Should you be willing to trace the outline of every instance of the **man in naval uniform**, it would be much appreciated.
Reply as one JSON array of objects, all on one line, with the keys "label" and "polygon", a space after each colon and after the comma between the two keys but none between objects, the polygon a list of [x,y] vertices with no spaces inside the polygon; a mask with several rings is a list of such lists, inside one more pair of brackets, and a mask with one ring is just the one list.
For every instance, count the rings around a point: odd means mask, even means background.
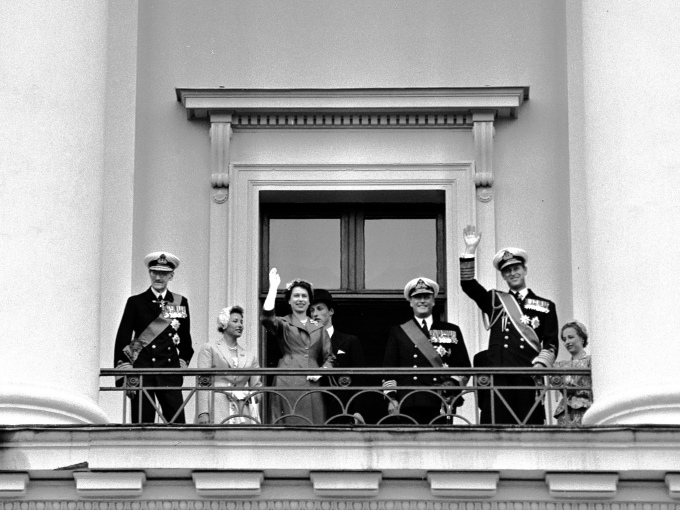
[{"label": "man in naval uniform", "polygon": [[[310,307],[310,312],[312,319],[323,324],[331,339],[332,350],[336,360],[334,370],[340,368],[361,368],[366,366],[363,349],[358,338],[334,329],[333,318],[335,311],[335,306],[332,295],[326,289],[315,289],[314,298]],[[360,397],[354,399],[349,409],[344,409],[354,392],[348,391],[339,391],[333,394],[339,398],[329,395],[325,395],[326,414],[330,423],[355,423],[355,419],[363,421],[361,416],[332,418],[336,415],[345,413],[354,415],[358,410],[357,401]],[[353,385],[362,385],[362,376],[343,375],[339,373],[338,375],[331,375],[327,377],[327,383],[331,386],[347,387]]]},{"label": "man in naval uniform", "polygon": [[[484,357],[484,366],[509,368],[552,367],[559,349],[558,322],[555,305],[552,301],[537,295],[527,287],[526,280],[528,255],[525,251],[517,248],[506,248],[499,251],[493,259],[493,264],[508,285],[510,291],[486,290],[475,278],[475,253],[481,237],[474,226],[467,226],[464,230],[465,252],[460,259],[461,283],[462,290],[473,300],[488,319],[489,345]],[[490,398],[479,399],[486,404],[482,408],[481,423],[486,424],[544,424],[545,412],[541,401],[536,401],[536,389],[529,388],[519,390],[511,389],[501,390],[502,398],[494,397],[492,411]],[[493,381],[495,386],[535,386],[532,376],[513,375],[495,375]]]},{"label": "man in naval uniform", "polygon": [[[149,272],[151,287],[142,293],[128,298],[116,338],[114,358],[114,366],[121,369],[142,368],[187,368],[194,352],[190,332],[190,319],[187,297],[168,291],[168,286],[180,262],[177,257],[167,252],[155,252],[146,256],[144,260]],[[144,392],[130,392],[132,423],[153,423],[156,417],[155,400],[159,404],[165,421],[175,423],[185,423],[182,390],[157,390],[149,389]],[[145,375],[141,377],[142,387],[181,387],[183,382],[182,375],[153,376]],[[141,418],[139,415],[141,397]]]},{"label": "man in naval uniform", "polygon": [[[461,330],[457,325],[439,320],[433,317],[432,313],[439,287],[433,280],[420,276],[408,282],[404,289],[404,295],[413,310],[414,317],[402,325],[394,326],[390,331],[383,363],[383,367],[401,367],[470,368],[470,361]],[[407,415],[420,424],[428,424],[439,418],[442,410],[446,413],[455,413],[455,408],[463,402],[459,391],[450,388],[465,386],[468,378],[460,376],[428,376],[415,374],[399,376],[383,381],[386,395],[389,399],[388,414]],[[441,389],[436,392],[417,392],[409,395],[411,390],[398,391],[399,386],[430,386]],[[413,423],[405,417],[404,422]]]}]

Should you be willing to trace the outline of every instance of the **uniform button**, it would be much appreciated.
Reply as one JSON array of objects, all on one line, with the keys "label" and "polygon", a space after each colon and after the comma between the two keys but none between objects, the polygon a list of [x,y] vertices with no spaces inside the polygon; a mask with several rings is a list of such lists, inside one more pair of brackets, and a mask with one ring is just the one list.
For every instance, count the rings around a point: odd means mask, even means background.
[{"label": "uniform button", "polygon": [[417,365],[412,366],[415,368],[417,368]]},{"label": "uniform button", "polygon": [[510,338],[507,336],[504,337],[506,340]]},{"label": "uniform button", "polygon": [[171,360],[172,359],[168,358],[168,362],[171,362]]},{"label": "uniform button", "polygon": [[414,354],[413,357],[416,358],[419,356],[416,354]]},{"label": "uniform button", "polygon": [[168,337],[169,335],[171,338],[172,334],[173,333],[168,333]]},{"label": "uniform button", "polygon": [[520,345],[520,349],[524,349],[524,345]]},{"label": "uniform button", "polygon": [[523,342],[525,341],[524,338],[521,338],[520,341]]},{"label": "uniform button", "polygon": [[155,349],[156,347],[156,345],[152,345],[152,348]]},{"label": "uniform button", "polygon": [[433,381],[437,381],[437,378],[435,377],[433,377]]},{"label": "uniform button", "polygon": [[307,350],[310,348],[308,346],[304,348]]},{"label": "uniform button", "polygon": [[508,344],[504,344],[504,347],[507,348],[508,348]]},{"label": "uniform button", "polygon": [[171,347],[168,347],[168,350],[171,350]]},{"label": "uniform button", "polygon": [[152,358],[152,362],[155,362],[157,360],[154,358]]},{"label": "uniform button", "polygon": [[414,376],[413,379],[416,380],[419,378],[416,376]]}]

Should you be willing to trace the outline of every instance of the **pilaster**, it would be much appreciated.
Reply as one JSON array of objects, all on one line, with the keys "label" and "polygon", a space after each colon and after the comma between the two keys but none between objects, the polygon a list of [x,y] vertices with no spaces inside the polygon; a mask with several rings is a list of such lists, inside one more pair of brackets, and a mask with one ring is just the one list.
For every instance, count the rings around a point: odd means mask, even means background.
[{"label": "pilaster", "polygon": [[491,260],[496,252],[496,245],[495,204],[492,187],[494,180],[493,149],[493,141],[495,133],[494,121],[496,116],[494,112],[482,111],[484,112],[473,112],[472,116],[475,151],[475,182],[477,230],[485,234],[484,242],[480,244],[477,254],[477,260],[483,262],[477,264],[478,279],[488,285],[494,284],[498,285],[496,272],[491,264],[485,262]]},{"label": "pilaster", "polygon": [[210,182],[215,191],[212,195],[210,209],[210,251],[209,274],[213,276],[209,278],[209,305],[208,324],[209,332],[213,329],[217,315],[222,308],[236,304],[227,302],[228,260],[227,251],[227,238],[229,214],[230,154],[232,132],[232,114],[216,114],[211,117],[210,137],[211,141],[211,170]]}]

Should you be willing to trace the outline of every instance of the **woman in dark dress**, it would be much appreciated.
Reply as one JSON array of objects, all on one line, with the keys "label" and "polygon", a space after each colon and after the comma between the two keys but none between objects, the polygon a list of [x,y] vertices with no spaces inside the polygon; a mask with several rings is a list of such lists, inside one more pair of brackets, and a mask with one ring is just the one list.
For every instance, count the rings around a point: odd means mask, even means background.
[{"label": "woman in dark dress", "polygon": [[[297,368],[304,369],[333,368],[334,359],[329,336],[322,324],[312,320],[306,313],[313,298],[313,288],[311,283],[297,279],[286,285],[285,298],[291,308],[291,314],[281,317],[275,316],[274,308],[277,290],[282,280],[274,267],[269,274],[269,291],[263,307],[263,312],[261,320],[267,331],[276,337],[282,356],[278,364],[278,368]],[[272,396],[272,423],[277,424],[323,424],[326,419],[323,401],[321,392],[308,392],[320,388],[319,383],[320,376],[288,375],[276,376],[274,386],[284,388],[297,388],[293,390],[278,391],[279,395]]]}]

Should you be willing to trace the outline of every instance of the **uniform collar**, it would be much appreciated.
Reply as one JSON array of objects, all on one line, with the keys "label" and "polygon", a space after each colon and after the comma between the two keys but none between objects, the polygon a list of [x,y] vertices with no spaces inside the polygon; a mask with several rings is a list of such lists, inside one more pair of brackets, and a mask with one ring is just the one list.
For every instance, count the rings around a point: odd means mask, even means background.
[{"label": "uniform collar", "polygon": [[[161,294],[157,293],[152,287],[150,289],[156,299],[156,300],[160,300],[160,298]],[[163,299],[163,300],[167,300],[167,298],[170,293],[166,287],[165,296]]]},{"label": "uniform collar", "polygon": [[529,288],[527,287],[525,287],[525,288],[521,290],[516,292],[516,294],[518,294],[522,300],[526,299],[527,296],[529,292]]},{"label": "uniform collar", "polygon": [[433,316],[431,315],[425,318],[419,318],[414,316],[414,319],[417,323],[419,327],[422,327],[422,323],[424,319],[427,325],[428,329],[428,330],[432,328],[433,320]]}]

